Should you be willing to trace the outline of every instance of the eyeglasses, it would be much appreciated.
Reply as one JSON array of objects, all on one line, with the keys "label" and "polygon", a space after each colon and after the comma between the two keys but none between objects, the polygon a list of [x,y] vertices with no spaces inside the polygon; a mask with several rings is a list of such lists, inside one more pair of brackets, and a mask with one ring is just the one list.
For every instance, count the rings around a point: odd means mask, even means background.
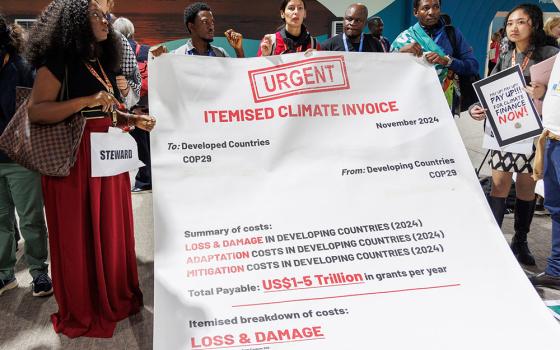
[{"label": "eyeglasses", "polygon": [[507,22],[506,25],[508,27],[512,27],[516,25],[518,26],[522,26],[529,25],[530,23],[530,19],[519,19],[515,20],[512,20]]}]

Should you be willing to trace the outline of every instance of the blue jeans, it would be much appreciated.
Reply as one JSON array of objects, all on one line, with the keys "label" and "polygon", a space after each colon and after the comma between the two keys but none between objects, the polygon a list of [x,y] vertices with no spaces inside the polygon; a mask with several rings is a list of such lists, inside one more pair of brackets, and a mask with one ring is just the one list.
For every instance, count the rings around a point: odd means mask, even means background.
[{"label": "blue jeans", "polygon": [[556,276],[560,276],[560,141],[547,140],[544,165],[544,173],[545,201],[544,203],[551,215],[552,223],[552,245],[551,254],[548,260],[548,264],[545,271],[547,275]]}]

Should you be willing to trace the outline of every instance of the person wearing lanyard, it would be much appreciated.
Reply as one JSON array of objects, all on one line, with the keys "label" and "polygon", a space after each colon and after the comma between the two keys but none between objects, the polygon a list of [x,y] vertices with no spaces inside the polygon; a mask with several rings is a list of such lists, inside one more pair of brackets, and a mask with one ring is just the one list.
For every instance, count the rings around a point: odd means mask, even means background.
[{"label": "person wearing lanyard", "polygon": [[[68,175],[59,177],[42,175],[42,186],[49,237],[54,294],[59,310],[50,316],[55,331],[71,338],[83,336],[108,338],[112,336],[117,322],[141,310],[144,301],[139,285],[135,247],[129,172],[107,177],[92,177],[91,133],[108,133],[109,126],[138,127],[150,132],[155,124],[155,118],[144,115],[130,115],[113,109],[122,102],[116,78],[120,67],[120,40],[107,19],[107,15],[96,0],[55,0],[47,6],[29,35],[28,61],[38,70],[28,106],[28,115],[31,123],[50,124],[62,122],[73,116],[86,119],[75,162]],[[64,84],[66,92],[60,93]]]},{"label": "person wearing lanyard", "polygon": [[343,33],[337,35],[327,40],[321,44],[322,50],[327,51],[363,52],[384,52],[381,42],[372,36],[370,35],[364,35],[363,31],[366,25],[368,14],[368,10],[366,6],[362,4],[352,4],[346,10],[343,22]]},{"label": "person wearing lanyard", "polygon": [[[184,19],[185,25],[191,36],[186,43],[175,50],[171,53],[183,55],[196,55],[214,57],[230,57],[223,48],[211,45],[214,39],[215,27],[214,17],[209,6],[204,3],[197,2],[188,6],[184,12]],[[226,38],[235,51],[238,58],[243,58],[245,56],[242,44],[242,35],[230,29],[225,32]],[[157,51],[152,51],[153,56],[158,56],[162,54]]]},{"label": "person wearing lanyard", "polygon": [[[514,211],[514,224],[515,234],[512,239],[511,246],[512,251],[519,262],[526,265],[535,265],[535,260],[528,247],[527,239],[535,207],[535,182],[532,177],[535,152],[524,154],[493,150],[492,149],[490,163],[492,170],[492,186],[489,199],[489,203],[497,223],[501,227],[506,209],[506,199],[510,191],[513,172],[518,173],[515,184],[516,194],[516,199]],[[506,34],[509,41],[509,50],[500,57],[491,75],[516,65],[520,65],[526,80],[528,92],[537,96],[543,96],[544,86],[530,81],[530,67],[557,54],[558,48],[546,45],[546,36],[543,29],[543,11],[536,5],[524,4],[516,7],[508,13],[505,19]],[[487,117],[484,108],[479,104],[474,104],[469,110],[471,117],[476,120],[483,120]]]},{"label": "person wearing lanyard", "polygon": [[280,7],[280,17],[285,23],[278,28],[277,33],[271,34],[266,34],[261,41],[257,56],[265,56],[286,54],[290,53],[305,52],[308,50],[320,50],[321,48],[316,39],[308,32],[306,27],[303,23],[307,14],[305,0],[282,0]]},{"label": "person wearing lanyard", "polygon": [[[454,73],[460,76],[471,76],[477,74],[479,69],[479,64],[473,54],[472,48],[467,42],[460,31],[455,27],[447,27],[441,16],[441,5],[440,0],[413,0],[413,14],[418,19],[418,23],[401,33],[394,41],[391,46],[391,52],[411,53],[418,57],[424,56],[427,62],[434,65],[450,106],[456,106],[459,98],[453,93],[454,87]],[[453,30],[455,38],[455,48],[447,32],[449,28]]]}]

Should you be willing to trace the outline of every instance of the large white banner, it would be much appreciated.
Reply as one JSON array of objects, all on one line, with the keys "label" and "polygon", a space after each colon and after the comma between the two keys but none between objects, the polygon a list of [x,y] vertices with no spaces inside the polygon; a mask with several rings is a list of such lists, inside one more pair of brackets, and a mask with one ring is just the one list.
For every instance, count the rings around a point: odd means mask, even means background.
[{"label": "large white banner", "polygon": [[155,271],[154,349],[398,349],[556,349],[560,338],[559,327],[519,267],[492,216],[448,108],[433,68],[405,54],[314,53],[312,58],[300,54],[265,58],[233,59],[165,55],[150,63],[150,110],[158,119],[158,129],[152,133],[152,157],[156,246]]}]

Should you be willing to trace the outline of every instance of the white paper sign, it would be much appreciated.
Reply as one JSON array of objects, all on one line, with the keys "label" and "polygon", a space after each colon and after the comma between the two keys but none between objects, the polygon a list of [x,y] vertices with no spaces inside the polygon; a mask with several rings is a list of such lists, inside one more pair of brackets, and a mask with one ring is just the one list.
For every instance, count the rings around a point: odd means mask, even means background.
[{"label": "white paper sign", "polygon": [[138,159],[138,154],[137,145],[133,137],[128,133],[123,133],[120,129],[112,130],[116,128],[110,128],[109,132],[105,133],[91,133],[91,149],[92,177],[104,177],[117,175],[144,166],[144,163]]},{"label": "white paper sign", "polygon": [[530,155],[533,151],[534,139],[532,138],[524,140],[504,146],[505,147],[500,147],[496,139],[490,126],[486,123],[484,127],[484,131],[482,148],[486,149],[502,151],[503,152],[509,152]]},{"label": "white paper sign", "polygon": [[492,216],[446,102],[434,68],[405,54],[314,53],[312,59],[301,54],[249,59],[225,59],[191,56],[165,55],[150,63],[150,110],[158,119],[158,128],[152,133],[155,257],[154,349],[269,349],[273,350],[378,349],[390,350],[555,349],[558,345],[560,329],[523,273]]},{"label": "white paper sign", "polygon": [[536,110],[532,100],[524,90],[525,82],[520,66],[516,66],[502,71],[487,78],[474,83],[473,86],[482,105],[487,111],[487,120],[491,127],[498,145],[502,147],[540,135],[542,131],[542,122]]}]

